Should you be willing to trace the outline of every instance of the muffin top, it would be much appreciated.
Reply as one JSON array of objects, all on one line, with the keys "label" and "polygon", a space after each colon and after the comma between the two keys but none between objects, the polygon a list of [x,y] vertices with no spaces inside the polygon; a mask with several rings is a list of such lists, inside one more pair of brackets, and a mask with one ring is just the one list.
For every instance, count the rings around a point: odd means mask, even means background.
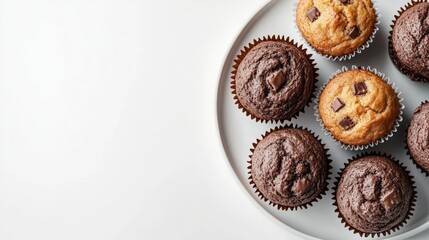
[{"label": "muffin top", "polygon": [[428,173],[429,173],[429,119],[429,103],[424,103],[416,109],[413,116],[408,129],[407,136],[407,144],[409,152],[415,163]]},{"label": "muffin top", "polygon": [[256,147],[251,158],[251,172],[252,178],[258,190],[270,201],[284,207],[292,207],[302,206],[314,200],[324,192],[327,186],[328,164],[327,153],[320,141],[315,138],[309,131],[301,129],[291,128],[284,128],[270,133],[259,142]]},{"label": "muffin top", "polygon": [[388,231],[404,221],[410,210],[413,197],[413,187],[408,175],[404,169],[388,158],[383,156],[372,155],[360,158],[353,161],[344,169],[338,184],[336,192],[336,201],[339,212],[348,225],[364,233],[379,233]]},{"label": "muffin top", "polygon": [[429,3],[423,2],[415,5],[403,12],[396,21],[393,28],[392,36],[393,56],[394,61],[400,68],[402,67],[412,72],[410,77],[414,80],[419,80],[416,78],[424,78],[424,81],[429,81],[429,23],[428,19],[429,15]]},{"label": "muffin top", "polygon": [[341,56],[351,53],[357,49],[371,37],[376,21],[376,14],[371,0],[300,0],[297,7],[296,18],[297,25],[303,36],[311,46],[321,53],[333,56]]},{"label": "muffin top", "polygon": [[305,106],[310,99],[312,95],[315,82],[315,69],[306,54],[301,50],[292,44],[285,41],[263,41],[254,46],[245,56],[239,65],[236,72],[235,81],[236,94],[239,102],[247,111],[259,119],[268,120],[289,120],[298,114]]},{"label": "muffin top", "polygon": [[331,133],[335,138],[345,144],[356,145],[365,145],[370,143],[383,137],[393,129],[400,110],[400,104],[397,95],[389,84],[373,73],[369,71],[360,69],[346,71],[340,74],[331,79],[322,92],[319,101],[319,113],[324,125]]}]

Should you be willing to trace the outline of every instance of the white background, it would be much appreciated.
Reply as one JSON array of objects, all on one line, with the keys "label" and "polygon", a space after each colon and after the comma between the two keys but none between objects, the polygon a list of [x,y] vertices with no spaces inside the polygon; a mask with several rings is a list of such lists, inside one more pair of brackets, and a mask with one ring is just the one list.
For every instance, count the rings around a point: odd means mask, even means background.
[{"label": "white background", "polygon": [[[229,45],[248,20],[266,0],[204,0],[159,1],[151,0],[1,0],[0,60],[0,240],[120,239],[297,239],[281,227],[273,223],[257,209],[237,184],[217,146],[214,102],[219,72]],[[413,239],[425,239],[426,233]]]}]

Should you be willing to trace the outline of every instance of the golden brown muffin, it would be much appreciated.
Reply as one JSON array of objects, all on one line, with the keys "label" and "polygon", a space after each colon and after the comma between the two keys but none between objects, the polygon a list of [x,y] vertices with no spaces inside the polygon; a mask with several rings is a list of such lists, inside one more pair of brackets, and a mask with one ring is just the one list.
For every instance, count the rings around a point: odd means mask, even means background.
[{"label": "golden brown muffin", "polygon": [[400,103],[397,95],[391,86],[378,76],[371,72],[359,69],[344,72],[331,79],[321,93],[319,101],[319,113],[324,125],[336,139],[345,144],[354,145],[365,145],[377,140],[387,135],[393,128],[400,112]]},{"label": "golden brown muffin", "polygon": [[376,13],[373,7],[371,0],[300,0],[296,10],[296,21],[299,29],[304,37],[310,45],[320,53],[333,56],[341,56],[349,54],[356,50],[370,38],[374,29],[376,21]]}]

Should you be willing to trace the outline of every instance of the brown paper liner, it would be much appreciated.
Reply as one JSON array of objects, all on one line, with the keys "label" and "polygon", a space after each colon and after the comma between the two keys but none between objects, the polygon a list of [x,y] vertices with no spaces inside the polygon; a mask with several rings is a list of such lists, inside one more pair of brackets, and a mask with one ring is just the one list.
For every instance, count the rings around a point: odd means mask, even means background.
[{"label": "brown paper liner", "polygon": [[[413,163],[421,172],[422,173],[426,175],[426,177],[429,177],[429,172],[426,170],[416,161],[415,160],[411,154],[409,150],[408,143],[407,138],[408,140],[408,131],[410,124],[411,123],[408,123],[405,132],[405,145],[404,149],[406,150],[406,153],[412,161]],[[420,106],[424,104],[429,103],[429,102],[427,99],[426,101],[422,102]]]},{"label": "brown paper liner", "polygon": [[[316,134],[310,130],[297,125],[290,124],[282,127],[276,126],[278,127],[272,128],[261,135],[261,139],[256,139],[256,142],[252,144],[252,148],[250,149],[251,153],[249,156],[248,167],[247,166],[249,176],[248,179],[250,184],[255,190],[255,192],[258,196],[261,199],[265,202],[268,202],[270,206],[277,207],[278,210],[288,211],[289,210],[293,211],[299,209],[297,208],[303,209],[307,209],[310,205],[310,207],[314,205],[312,204],[319,201],[326,193],[329,189],[328,187],[331,174],[332,166],[331,167],[332,160],[330,159],[331,155],[328,153],[329,149],[326,146]],[[259,191],[256,185],[253,180],[251,172],[252,166],[252,157],[255,149],[259,142],[270,134],[279,130],[286,129],[289,128],[301,129],[307,131],[313,135],[322,145],[324,149],[326,154],[328,167],[327,166],[326,184],[325,188],[321,192],[320,194],[311,201],[302,205],[292,207],[290,206],[285,206],[272,202],[267,198],[263,194],[263,193]]]},{"label": "brown paper liner", "polygon": [[[370,152],[362,153],[355,156],[348,160],[348,162],[344,164],[344,167],[338,172],[338,176],[335,179],[333,190],[333,195],[332,200],[334,201],[333,205],[335,208],[335,212],[338,213],[338,217],[344,225],[344,227],[351,231],[355,234],[359,234],[361,238],[362,237],[367,237],[369,236],[373,238],[376,236],[379,237],[382,235],[384,236],[389,235],[393,232],[398,230],[405,224],[406,224],[413,214],[414,209],[417,198],[417,193],[414,178],[404,165],[390,155],[384,153],[372,151]],[[340,180],[342,176],[343,171],[347,168],[350,163],[357,159],[368,156],[375,156],[373,155],[386,157],[395,163],[403,169],[408,177],[411,183],[412,187],[412,195],[410,199],[410,203],[408,213],[404,219],[399,223],[390,229],[382,232],[376,233],[369,233],[363,232],[355,228],[347,223],[344,216],[340,213],[337,202],[336,197],[338,185]]]},{"label": "brown paper liner", "polygon": [[[269,122],[274,123],[284,123],[284,121],[289,121],[294,118],[296,119],[300,113],[305,113],[305,107],[309,106],[315,96],[316,88],[317,88],[316,84],[318,81],[318,68],[316,68],[316,63],[311,54],[307,54],[307,49],[303,48],[302,44],[300,45],[289,37],[282,36],[278,35],[278,36],[273,35],[271,36],[265,36],[262,38],[254,39],[253,43],[249,43],[249,45],[244,47],[236,57],[234,60],[234,64],[232,67],[231,78],[232,80],[230,86],[235,103],[239,109],[253,120],[259,121],[267,123]],[[243,106],[240,102],[236,93],[236,84],[235,80],[238,67],[250,50],[260,43],[266,41],[285,42],[290,44],[296,47],[304,53],[307,57],[313,67],[313,75],[314,77],[312,93],[307,101],[306,105],[299,111],[292,116],[288,118],[282,119],[262,119],[254,115]]]},{"label": "brown paper liner", "polygon": [[388,43],[388,49],[390,57],[396,68],[401,72],[407,76],[413,81],[429,83],[429,79],[426,78],[410,70],[405,66],[401,64],[393,48],[392,36],[394,27],[398,18],[400,17],[402,13],[414,6],[421,3],[428,2],[428,0],[413,0],[410,2],[402,7],[398,11],[397,15],[394,16],[394,20],[392,20],[391,31],[389,32]]}]

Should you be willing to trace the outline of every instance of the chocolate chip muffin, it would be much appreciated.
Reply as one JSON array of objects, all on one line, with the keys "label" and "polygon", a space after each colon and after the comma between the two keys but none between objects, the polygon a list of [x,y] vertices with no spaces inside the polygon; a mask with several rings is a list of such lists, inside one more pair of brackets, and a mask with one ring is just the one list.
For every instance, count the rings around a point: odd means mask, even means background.
[{"label": "chocolate chip muffin", "polygon": [[357,50],[367,42],[376,31],[377,16],[371,0],[300,0],[297,6],[296,13],[296,23],[302,35],[315,50],[326,55],[338,57],[350,54]]},{"label": "chocolate chip muffin", "polygon": [[329,81],[321,93],[319,100],[318,111],[323,124],[328,131],[332,134],[334,138],[347,145],[360,146],[369,144],[382,138],[389,134],[394,128],[400,113],[401,106],[397,95],[392,87],[380,77],[372,72],[362,69],[353,69],[339,74]]},{"label": "chocolate chip muffin", "polygon": [[294,42],[283,38],[270,37],[256,41],[244,50],[237,58],[233,73],[232,89],[236,103],[246,113],[257,120],[270,121],[278,121],[289,120],[299,114],[309,102],[314,94],[316,78],[316,71],[313,62],[303,49],[297,46]]},{"label": "chocolate chip muffin", "polygon": [[397,163],[391,160],[390,157],[378,155],[368,155],[356,159],[350,162],[342,172],[334,194],[335,202],[339,215],[345,222],[346,226],[352,227],[356,233],[367,236],[370,235],[390,233],[390,229],[394,231],[404,224],[411,214],[414,205],[415,197],[413,182],[407,171]]},{"label": "chocolate chip muffin", "polygon": [[290,209],[294,210],[298,207],[305,207],[312,202],[317,200],[327,189],[327,184],[329,172],[329,162],[327,152],[321,142],[312,133],[307,130],[297,128],[287,127],[280,129],[274,130],[267,134],[262,140],[258,142],[251,157],[250,166],[251,183],[262,199],[269,200],[271,204],[277,205],[279,209],[285,210]]},{"label": "chocolate chip muffin", "polygon": [[406,141],[407,143],[408,153],[416,165],[426,173],[426,175],[429,175],[429,102],[424,103],[416,109],[413,116],[408,128]]},{"label": "chocolate chip muffin", "polygon": [[429,82],[429,12],[429,2],[417,2],[408,5],[405,11],[401,12],[399,17],[394,21],[393,29],[389,38],[389,53],[393,62],[400,71],[415,81]]}]

